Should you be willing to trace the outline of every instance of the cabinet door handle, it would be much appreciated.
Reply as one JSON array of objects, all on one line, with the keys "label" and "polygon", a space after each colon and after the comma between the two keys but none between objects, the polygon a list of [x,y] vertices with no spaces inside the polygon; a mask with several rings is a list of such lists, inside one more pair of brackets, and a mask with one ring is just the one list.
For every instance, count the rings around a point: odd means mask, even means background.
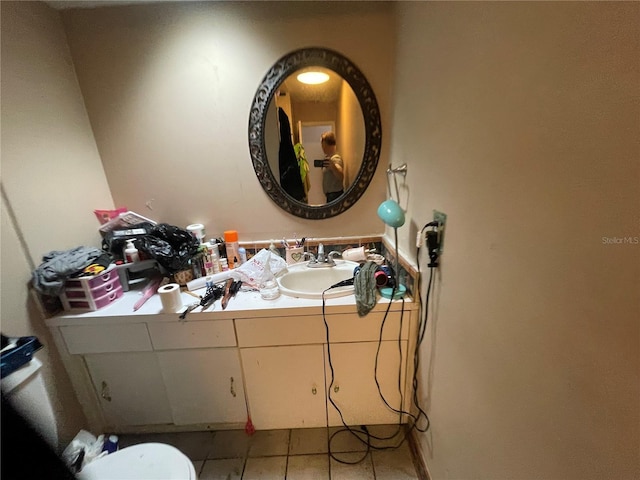
[{"label": "cabinet door handle", "polygon": [[311,391],[313,395],[316,395],[317,393],[317,388],[314,386],[313,386]]},{"label": "cabinet door handle", "polygon": [[336,385],[335,387],[334,385],[334,392],[337,393],[338,393],[340,388],[338,388],[340,387]]},{"label": "cabinet door handle", "polygon": [[102,381],[101,388],[101,397],[105,400],[109,402],[113,401],[112,400],[107,383],[104,381]]},{"label": "cabinet door handle", "polygon": [[230,392],[233,397],[236,397],[236,393],[234,385],[234,378],[232,377],[230,377]]}]

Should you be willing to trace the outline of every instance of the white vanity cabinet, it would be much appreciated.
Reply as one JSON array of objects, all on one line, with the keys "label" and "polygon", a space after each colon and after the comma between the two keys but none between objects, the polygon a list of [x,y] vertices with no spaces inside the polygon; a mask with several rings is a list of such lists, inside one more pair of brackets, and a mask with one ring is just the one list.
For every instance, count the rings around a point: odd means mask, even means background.
[{"label": "white vanity cabinet", "polygon": [[[186,321],[179,321],[177,314],[163,314],[151,298],[146,312],[127,313],[139,297],[127,292],[116,309],[80,314],[66,314],[46,320],[91,429],[95,433],[165,431],[244,428],[249,413],[257,430],[333,426],[343,424],[338,412],[328,398],[332,366],[331,398],[341,411],[345,422],[350,425],[397,423],[400,416],[393,410],[406,410],[410,407],[412,361],[417,329],[417,304],[395,302],[386,316],[387,303],[384,299],[365,317],[358,317],[354,299],[342,298],[332,299],[323,316],[320,301],[282,297],[272,302],[264,302],[257,293],[238,294],[228,309],[189,313]],[[375,360],[378,353],[377,383],[375,373]],[[381,391],[391,408],[380,397],[378,383]]]},{"label": "white vanity cabinet", "polygon": [[[374,377],[376,353],[379,345],[375,342],[343,343],[325,346],[327,364],[326,371],[328,422],[329,426],[343,426],[343,421],[348,425],[392,424],[403,420],[399,415],[386,405],[381,397],[381,392],[386,401],[393,409],[401,410],[401,397],[405,401],[405,376],[404,372],[405,360],[398,355],[398,342],[382,341],[380,347],[377,376],[380,392]],[[334,373],[334,381],[331,385],[331,371],[329,363],[329,353]],[[402,342],[403,353],[406,353],[407,341]],[[341,418],[336,406],[340,410]]]},{"label": "white vanity cabinet", "polygon": [[[335,406],[328,399],[329,394],[342,413],[345,422],[350,425],[397,423],[400,415],[392,410],[408,409],[409,403],[405,395],[408,340],[411,322],[411,312],[406,312],[400,330],[400,313],[389,312],[380,342],[380,333],[384,312],[373,312],[363,318],[354,313],[325,314],[330,338],[328,342],[323,315],[236,319],[236,327],[245,377],[248,403],[254,426],[259,429],[278,429],[343,425]],[[382,393],[392,409],[385,405],[378,391],[375,374],[375,360],[379,345],[377,380]],[[335,379],[329,391],[332,365]]]},{"label": "white vanity cabinet", "polygon": [[246,422],[246,408],[242,375],[234,328],[232,320],[212,320],[179,322],[174,320],[167,322],[148,323],[148,327],[153,347],[156,352],[172,410],[173,422],[177,425],[240,423]]},{"label": "white vanity cabinet", "polygon": [[325,336],[321,315],[293,315],[284,317],[260,318],[235,318],[236,328],[246,382],[247,400],[253,424],[258,429],[269,429],[319,427],[326,425],[325,379],[323,345]]},{"label": "white vanity cabinet", "polygon": [[238,428],[246,422],[247,414],[242,373],[232,320],[205,320],[179,322],[176,315],[160,314],[146,317],[122,317],[85,320],[82,325],[74,325],[72,321],[57,320],[65,324],[51,328],[55,340],[92,430],[97,432],[110,431],[123,432],[145,430],[171,430],[186,426],[198,428]]},{"label": "white vanity cabinet", "polygon": [[173,422],[177,425],[242,423],[246,421],[246,409],[242,376],[237,348],[209,348],[203,349],[163,351],[157,353],[160,368],[171,408]]},{"label": "white vanity cabinet", "polygon": [[324,395],[325,384],[323,362],[323,351],[321,345],[294,345],[290,346],[247,348],[241,349],[247,389],[249,406],[254,427],[259,430],[269,429],[321,427],[326,425],[326,405]]},{"label": "white vanity cabinet", "polygon": [[411,310],[403,313],[392,311],[385,315],[385,311],[377,311],[362,317],[355,315],[328,315],[329,342],[325,346],[325,350],[328,422],[329,426],[342,426],[344,421],[347,425],[391,424],[406,420],[398,412],[409,409],[410,404],[406,392],[411,391],[407,383],[407,363],[410,332],[414,324]]},{"label": "white vanity cabinet", "polygon": [[99,401],[106,425],[113,427],[164,424],[171,423],[172,419],[170,407],[157,359],[153,352],[125,352],[123,353],[93,354],[83,356],[85,361],[96,392],[99,396]]},{"label": "white vanity cabinet", "polygon": [[[81,383],[81,391],[84,398],[80,398],[81,405],[92,410],[88,415],[91,423],[96,423],[116,429],[127,426],[164,424],[171,422],[171,413],[169,403],[157,358],[153,350],[145,323],[135,323],[137,319],[129,318],[130,323],[83,325],[66,325],[58,327],[54,337],[70,371],[72,382],[83,382],[76,377],[81,375],[89,379],[94,390]],[[87,369],[83,373],[83,365]]]}]

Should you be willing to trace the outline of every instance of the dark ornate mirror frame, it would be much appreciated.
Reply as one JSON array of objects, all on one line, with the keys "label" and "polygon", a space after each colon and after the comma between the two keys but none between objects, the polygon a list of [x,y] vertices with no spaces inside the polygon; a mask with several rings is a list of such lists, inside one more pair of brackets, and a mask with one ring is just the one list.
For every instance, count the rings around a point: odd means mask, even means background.
[{"label": "dark ornate mirror frame", "polygon": [[[374,92],[363,74],[352,62],[337,52],[328,49],[315,47],[297,50],[286,55],[277,61],[266,74],[255,95],[250,113],[249,124],[249,144],[251,158],[256,175],[264,190],[275,203],[290,214],[307,219],[322,219],[335,216],[347,210],[363,195],[375,172],[379,158],[381,146],[381,123],[379,110]],[[264,132],[267,110],[275,93],[284,80],[296,71],[307,66],[321,66],[332,70],[341,75],[352,88],[361,107],[365,124],[365,144],[363,160],[359,172],[351,185],[341,197],[325,205],[315,206],[308,205],[293,199],[283,190],[271,171],[266,156]]]}]

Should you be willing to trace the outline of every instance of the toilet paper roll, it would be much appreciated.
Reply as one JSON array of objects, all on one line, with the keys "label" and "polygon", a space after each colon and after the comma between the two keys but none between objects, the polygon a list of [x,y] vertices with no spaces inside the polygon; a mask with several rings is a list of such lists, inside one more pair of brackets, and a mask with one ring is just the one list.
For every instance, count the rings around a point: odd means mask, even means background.
[{"label": "toilet paper roll", "polygon": [[205,232],[205,228],[203,224],[191,224],[186,227],[186,228],[193,236],[199,240],[201,240],[205,237],[206,233]]},{"label": "toilet paper roll", "polygon": [[179,285],[175,283],[171,283],[163,286],[158,289],[162,305],[162,309],[164,313],[175,313],[181,310],[183,306],[183,304]]}]

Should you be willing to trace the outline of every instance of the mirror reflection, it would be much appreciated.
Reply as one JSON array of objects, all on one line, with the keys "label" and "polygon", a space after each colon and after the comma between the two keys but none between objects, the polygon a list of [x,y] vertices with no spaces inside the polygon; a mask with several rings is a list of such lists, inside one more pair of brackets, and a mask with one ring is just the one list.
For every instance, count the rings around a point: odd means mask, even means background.
[{"label": "mirror reflection", "polygon": [[[256,177],[267,194],[280,208],[293,215],[309,219],[326,219],[340,214],[355,204],[366,190],[376,170],[381,148],[381,125],[380,114],[374,92],[362,72],[347,58],[335,51],[323,48],[311,47],[294,51],[280,58],[267,72],[258,87],[249,113],[249,149]],[[323,75],[327,81],[321,84],[300,84],[298,76],[311,70]],[[337,176],[333,179],[328,176],[329,172]],[[320,142],[324,133],[326,142]],[[331,131],[334,137],[326,137]]]},{"label": "mirror reflection", "polygon": [[[286,194],[303,203],[315,206],[322,205],[340,198],[352,185],[361,168],[365,145],[365,122],[357,97],[348,82],[335,71],[318,66],[311,66],[297,70],[283,80],[269,104],[264,127],[266,156],[273,176]],[[299,80],[300,76],[311,72],[323,74],[327,80],[321,83],[309,84]]]}]

